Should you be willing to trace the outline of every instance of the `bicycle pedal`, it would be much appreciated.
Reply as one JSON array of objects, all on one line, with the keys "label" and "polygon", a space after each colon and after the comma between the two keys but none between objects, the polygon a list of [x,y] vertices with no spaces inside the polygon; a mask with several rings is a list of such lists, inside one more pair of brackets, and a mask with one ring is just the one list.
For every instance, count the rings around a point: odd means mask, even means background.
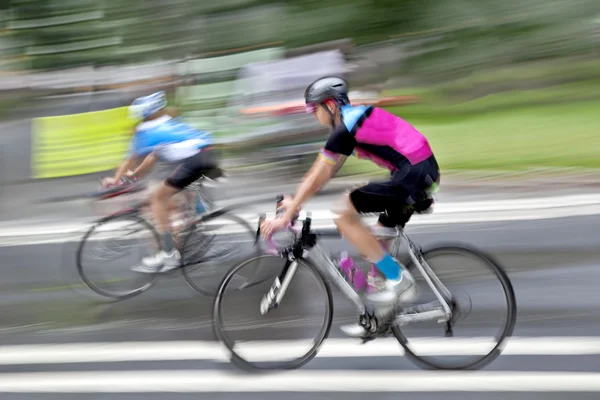
[{"label": "bicycle pedal", "polygon": [[370,332],[365,336],[361,337],[362,344],[364,344],[370,341],[372,341],[378,338],[380,338],[388,336],[391,332],[391,326],[388,325],[379,329],[378,329],[374,332]]}]

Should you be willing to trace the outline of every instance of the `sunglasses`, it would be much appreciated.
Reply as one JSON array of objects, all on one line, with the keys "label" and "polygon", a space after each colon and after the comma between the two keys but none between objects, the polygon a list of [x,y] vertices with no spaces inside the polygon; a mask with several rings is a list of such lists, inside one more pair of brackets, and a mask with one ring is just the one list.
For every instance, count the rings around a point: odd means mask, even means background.
[{"label": "sunglasses", "polygon": [[316,111],[317,107],[317,105],[313,103],[307,103],[305,106],[306,113],[311,114],[312,114]]}]

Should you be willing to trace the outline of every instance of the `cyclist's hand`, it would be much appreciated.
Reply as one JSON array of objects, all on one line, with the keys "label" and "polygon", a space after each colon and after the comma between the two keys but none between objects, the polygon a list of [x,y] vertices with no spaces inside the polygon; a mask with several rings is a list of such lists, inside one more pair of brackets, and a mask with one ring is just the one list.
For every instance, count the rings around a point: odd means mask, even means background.
[{"label": "cyclist's hand", "polygon": [[[284,212],[288,210],[292,204],[293,200],[291,196],[285,196],[283,200],[279,203],[278,203],[276,211],[279,212]],[[301,208],[299,206],[296,212],[300,212]]]},{"label": "cyclist's hand", "polygon": [[113,185],[114,185],[118,182],[112,177],[107,177],[103,179],[101,183],[103,187],[107,187]]},{"label": "cyclist's hand", "polygon": [[264,239],[268,239],[275,233],[284,229],[289,225],[290,221],[285,217],[281,217],[281,218],[273,220],[263,221],[261,225],[261,233]]}]

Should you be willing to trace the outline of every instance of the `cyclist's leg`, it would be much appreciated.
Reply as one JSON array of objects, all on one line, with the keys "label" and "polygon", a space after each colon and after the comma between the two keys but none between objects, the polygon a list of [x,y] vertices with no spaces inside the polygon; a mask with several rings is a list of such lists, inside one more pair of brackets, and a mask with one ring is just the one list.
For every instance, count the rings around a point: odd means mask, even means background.
[{"label": "cyclist's leg", "polygon": [[404,196],[403,188],[395,186],[390,182],[372,183],[356,189],[349,194],[346,202],[346,206],[336,224],[343,235],[361,254],[374,263],[387,279],[386,287],[383,291],[369,296],[371,301],[384,305],[388,305],[396,303],[400,295],[404,293],[411,295],[410,291],[406,292],[412,285],[412,279],[384,248],[368,227],[361,220],[359,213],[380,213],[385,211],[401,200]]},{"label": "cyclist's leg", "polygon": [[356,189],[345,197],[344,206],[341,210],[335,212],[340,216],[334,222],[344,238],[348,240],[356,249],[359,253],[369,260],[374,262],[382,258],[385,252],[377,239],[371,232],[369,228],[363,224],[359,213],[372,213],[384,211],[381,207],[377,207],[372,202],[368,209],[362,208],[357,209],[352,199],[356,194],[357,191],[361,191],[370,186],[375,184],[370,184]]},{"label": "cyclist's leg", "polygon": [[166,193],[171,193],[170,197],[171,201],[177,200],[177,205],[182,207],[193,198],[193,193],[183,191],[186,187],[200,178],[204,175],[218,166],[217,157],[212,149],[207,148],[187,160],[174,170],[172,174],[164,181],[163,186],[170,189]]},{"label": "cyclist's leg", "polygon": [[[391,256],[361,219],[359,213],[373,213],[382,212],[394,202],[394,197],[389,194],[389,183],[372,183],[352,191],[347,198],[345,210],[338,213],[340,217],[336,220],[336,224],[342,235],[383,274],[386,279],[378,292],[365,294],[367,301],[378,308],[377,314],[379,318],[388,319],[394,315],[395,306],[400,302],[410,301],[414,294],[414,280],[408,271],[401,266]],[[353,337],[363,337],[367,333],[361,325],[357,323],[342,326],[341,330],[347,335]]]},{"label": "cyclist's leg", "polygon": [[151,207],[163,245],[163,251],[156,255],[143,260],[143,265],[149,270],[153,272],[162,267],[162,271],[167,271],[178,267],[180,255],[175,248],[169,221],[168,206],[169,200],[176,194],[180,192],[187,186],[201,177],[205,172],[214,168],[217,166],[217,160],[215,155],[211,149],[206,149],[189,158],[175,169],[171,175],[161,183],[153,194],[151,201]]},{"label": "cyclist's leg", "polygon": [[[360,223],[358,213],[381,213],[378,224],[387,227],[405,226],[415,210],[419,210],[426,189],[434,183],[439,182],[439,173],[434,159],[423,163],[398,172],[389,182],[372,183],[352,191],[348,199],[348,206],[337,223],[338,227],[344,236],[364,254],[373,260],[378,260],[371,257],[384,254],[384,258],[390,257],[385,246],[381,246],[369,229]],[[398,281],[393,279],[394,268],[392,264],[388,263],[381,268],[381,261],[375,264],[384,274],[388,278],[387,287],[382,296],[378,293],[366,296],[376,300],[389,299],[390,294],[398,294],[406,299],[414,293],[414,281],[407,270],[397,264],[401,277],[400,284],[405,276],[407,288],[397,285]],[[348,335],[358,337],[362,336],[367,332],[358,324],[342,326],[342,330]],[[380,246],[375,253],[375,241]],[[407,293],[406,297],[401,295]]]},{"label": "cyclist's leg", "polygon": [[[400,201],[393,204],[380,214],[377,224],[381,227],[389,228],[404,227],[415,213],[424,213],[429,211],[434,202],[431,194],[437,190],[440,180],[440,175],[438,165],[433,155],[430,159],[426,160],[408,173],[399,177],[395,176],[391,181],[405,189],[402,191],[408,195]],[[382,240],[385,249],[389,250],[394,239]]]},{"label": "cyclist's leg", "polygon": [[[413,208],[407,205],[403,206],[400,204],[395,204],[394,206],[388,209],[381,213],[376,224],[380,227],[387,228],[394,228],[399,227],[403,228],[412,216],[413,212]],[[381,241],[383,244],[385,249],[389,250],[394,240],[393,237],[389,239],[382,239]]]},{"label": "cyclist's leg", "polygon": [[[149,181],[149,186],[147,191],[145,195],[148,200],[146,205],[143,206],[144,213],[148,213],[147,216],[152,223],[156,224],[155,218],[151,208],[153,195],[154,197],[157,190],[164,181],[175,169],[178,165],[172,167],[168,175],[159,180],[155,179]],[[177,220],[183,211],[182,204],[183,201],[178,193],[169,199],[168,206],[168,213],[170,217],[170,220]]]},{"label": "cyclist's leg", "polygon": [[384,227],[392,228],[399,227],[404,228],[414,213],[423,213],[428,211],[433,204],[433,199],[430,194],[436,191],[440,181],[440,177],[439,168],[434,156],[433,156],[410,169],[406,174],[397,174],[392,178],[391,183],[395,186],[402,188],[400,201],[395,202],[382,213],[378,220],[378,225]]},{"label": "cyclist's leg", "polygon": [[[187,160],[176,162],[167,162],[161,161],[156,163],[151,173],[151,177],[149,180],[149,185],[150,193],[154,193],[157,188],[169,177],[170,177],[177,168]],[[169,201],[169,213],[171,220],[176,220],[183,210],[182,208],[182,204],[185,200],[185,196],[188,193],[180,193],[171,197]],[[151,199],[151,196],[147,197]]]}]

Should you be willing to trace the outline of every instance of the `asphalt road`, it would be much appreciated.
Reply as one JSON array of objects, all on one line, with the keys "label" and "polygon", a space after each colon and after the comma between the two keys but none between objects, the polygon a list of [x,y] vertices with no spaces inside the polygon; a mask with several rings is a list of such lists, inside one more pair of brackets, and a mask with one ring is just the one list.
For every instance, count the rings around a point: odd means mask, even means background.
[{"label": "asphalt road", "polygon": [[[515,334],[503,354],[481,372],[450,375],[421,370],[401,353],[399,346],[376,341],[361,347],[341,335],[339,325],[354,321],[354,311],[334,288],[334,324],[320,355],[298,371],[250,378],[222,359],[214,338],[211,319],[212,298],[195,293],[178,274],[165,278],[147,292],[127,301],[109,302],[92,296],[81,286],[64,286],[78,283],[73,268],[74,243],[0,247],[3,270],[0,315],[0,331],[3,347],[0,351],[0,390],[3,399],[142,399],[272,399],[284,397],[291,399],[389,399],[404,395],[411,399],[598,399],[600,370],[600,310],[596,288],[600,278],[600,254],[596,232],[600,217],[577,217],[552,220],[411,227],[407,232],[426,248],[439,241],[467,242],[491,253],[504,265],[514,285],[519,306]],[[245,340],[307,339],[314,331],[322,298],[317,287],[299,276],[297,284],[290,287],[286,304],[262,327],[252,319],[259,316],[256,304],[266,285],[238,293],[225,308],[232,334]],[[457,327],[456,335],[464,340],[461,348],[470,349],[482,337],[490,336],[505,315],[502,296],[494,282],[469,273],[470,264],[451,259],[439,270],[451,277],[471,277],[463,289],[471,295],[472,311]],[[410,339],[443,336],[440,326],[406,327]],[[268,354],[282,357],[296,347],[271,341]],[[343,241],[324,242],[335,252],[346,247]],[[75,348],[74,343],[87,343],[85,348]],[[14,347],[18,345],[39,345],[31,347]]]}]

